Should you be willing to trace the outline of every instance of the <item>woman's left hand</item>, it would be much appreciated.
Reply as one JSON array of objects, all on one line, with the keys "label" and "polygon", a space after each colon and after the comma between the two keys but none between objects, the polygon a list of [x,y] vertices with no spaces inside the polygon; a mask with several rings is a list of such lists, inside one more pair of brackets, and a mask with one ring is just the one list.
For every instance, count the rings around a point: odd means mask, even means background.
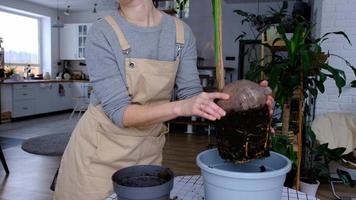
[{"label": "woman's left hand", "polygon": [[216,92],[209,93],[205,92],[203,92],[191,98],[179,101],[177,105],[174,109],[174,112],[179,116],[199,116],[213,121],[219,119],[227,114],[227,113],[214,102],[215,99],[222,99],[227,100],[229,97],[229,95],[224,93]]}]

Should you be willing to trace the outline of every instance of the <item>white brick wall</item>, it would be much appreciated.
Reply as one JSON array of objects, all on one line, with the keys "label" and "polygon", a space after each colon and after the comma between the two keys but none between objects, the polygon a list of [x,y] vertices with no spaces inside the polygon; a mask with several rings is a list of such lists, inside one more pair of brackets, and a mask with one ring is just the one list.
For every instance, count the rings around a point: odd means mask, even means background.
[{"label": "white brick wall", "polygon": [[[321,24],[316,31],[315,35],[320,36],[327,32],[334,31],[344,31],[349,37],[353,46],[348,45],[347,41],[340,37],[332,37],[322,46],[324,51],[329,51],[332,53],[342,56],[346,59],[351,62],[352,65],[356,66],[356,7],[355,0],[314,0],[314,21]],[[347,85],[340,96],[338,95],[338,91],[333,81],[330,80],[326,82],[326,89],[325,93],[318,96],[316,107],[316,116],[326,112],[348,112],[356,114],[356,88],[351,88],[349,84],[351,80],[355,79],[353,73],[349,68],[345,66],[344,62],[336,58],[331,58],[329,63],[333,66],[345,71],[347,78]]]}]

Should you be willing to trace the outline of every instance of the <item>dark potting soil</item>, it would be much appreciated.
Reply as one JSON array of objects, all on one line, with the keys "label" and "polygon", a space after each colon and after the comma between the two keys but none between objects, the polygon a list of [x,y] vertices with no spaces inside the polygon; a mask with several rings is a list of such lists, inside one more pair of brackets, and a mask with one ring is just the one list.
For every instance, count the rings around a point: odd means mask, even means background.
[{"label": "dark potting soil", "polygon": [[270,135],[270,119],[268,107],[264,106],[265,107],[236,112],[232,111],[216,123],[217,129],[217,144],[219,153],[222,158],[236,163],[243,163],[255,159],[257,159],[269,156],[269,151],[271,146]]},{"label": "dark potting soil", "polygon": [[134,177],[128,177],[122,178],[117,181],[118,184],[121,185],[129,187],[151,187],[161,185],[171,180],[172,177],[171,176],[168,172],[161,172],[157,174],[147,174],[149,173],[139,175]]}]

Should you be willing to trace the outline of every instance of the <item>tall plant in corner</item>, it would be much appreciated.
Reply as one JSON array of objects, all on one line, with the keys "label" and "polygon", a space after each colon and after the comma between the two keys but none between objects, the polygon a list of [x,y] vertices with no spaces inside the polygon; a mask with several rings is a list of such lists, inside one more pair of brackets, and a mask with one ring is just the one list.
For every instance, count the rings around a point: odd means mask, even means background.
[{"label": "tall plant in corner", "polygon": [[[283,108],[282,126],[282,133],[287,134],[289,128],[290,110],[291,103],[293,96],[297,93],[301,94],[306,99],[308,95],[317,96],[319,92],[323,93],[325,89],[324,83],[328,78],[333,79],[340,95],[344,86],[346,85],[346,76],[344,71],[328,63],[329,57],[335,57],[344,61],[345,65],[351,68],[356,76],[356,69],[345,59],[338,55],[322,51],[321,45],[333,35],[343,37],[351,46],[351,43],[347,35],[343,31],[329,32],[318,38],[312,38],[311,33],[314,26],[300,16],[292,16],[285,13],[287,7],[285,1],[280,11],[271,10],[270,15],[259,16],[241,11],[236,13],[244,17],[243,22],[247,21],[251,24],[259,24],[259,27],[275,27],[279,36],[273,41],[272,46],[267,44],[263,44],[273,52],[276,48],[273,45],[278,42],[284,44],[283,50],[286,52],[281,54],[275,53],[260,59],[265,61],[270,60],[262,65],[258,62],[255,62],[248,74],[248,78],[255,80],[260,78],[261,72],[269,79],[269,85],[274,91],[274,96],[277,103]],[[271,19],[271,15],[275,21],[268,20],[260,21],[260,23],[255,22],[258,19]],[[292,27],[292,37],[288,37],[287,31]],[[267,29],[263,28],[258,30],[264,31]],[[350,85],[355,85],[354,80]],[[263,34],[259,31],[259,35]]]}]

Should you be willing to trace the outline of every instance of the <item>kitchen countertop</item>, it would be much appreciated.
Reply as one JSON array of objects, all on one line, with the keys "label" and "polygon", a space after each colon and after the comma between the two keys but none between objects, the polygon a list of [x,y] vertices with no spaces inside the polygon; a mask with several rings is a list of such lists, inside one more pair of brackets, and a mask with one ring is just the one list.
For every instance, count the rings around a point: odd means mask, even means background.
[{"label": "kitchen countertop", "polygon": [[37,83],[53,83],[70,82],[89,82],[89,80],[28,80],[18,81],[10,80],[6,80],[2,82],[0,82],[0,84],[20,84]]}]

